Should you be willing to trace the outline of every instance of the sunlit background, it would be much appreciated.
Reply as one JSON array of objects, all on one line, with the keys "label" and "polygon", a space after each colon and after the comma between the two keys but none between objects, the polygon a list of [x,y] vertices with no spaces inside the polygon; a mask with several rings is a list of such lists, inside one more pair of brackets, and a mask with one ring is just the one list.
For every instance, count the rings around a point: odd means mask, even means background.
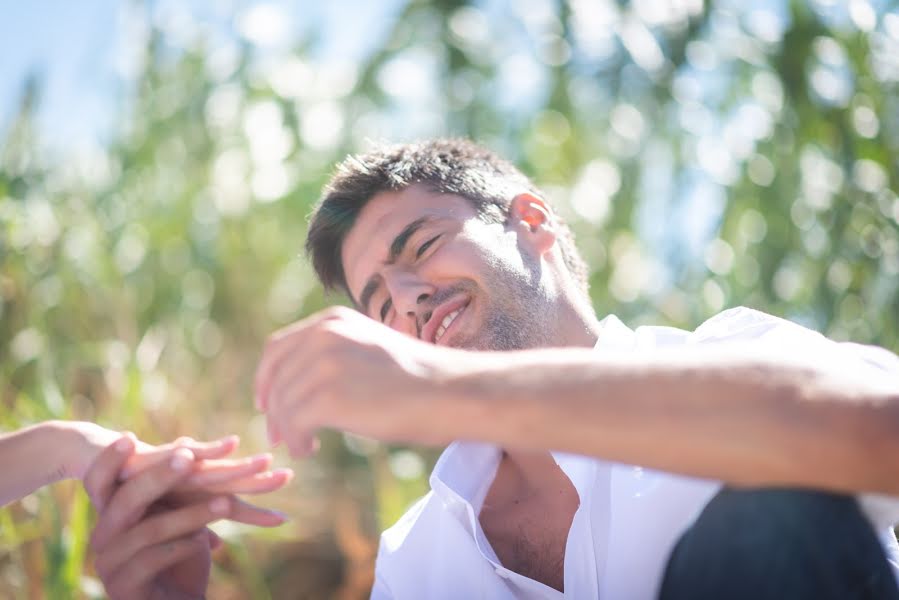
[{"label": "sunlit background", "polygon": [[[438,135],[469,135],[511,159],[533,177],[572,225],[592,271],[592,296],[598,314],[615,313],[632,326],[650,322],[691,328],[725,307],[744,304],[795,320],[835,338],[877,343],[899,352],[899,12],[894,1],[595,0],[308,2],[49,2],[9,2],[0,25],[0,428],[11,429],[47,418],[87,419],[161,443],[183,433],[205,438],[240,432],[245,452],[265,450],[264,425],[252,409],[251,378],[267,333],[341,298],[325,298],[300,253],[310,208],[336,160],[378,141],[400,141]],[[292,523],[268,532],[220,526],[228,544],[215,568],[209,598],[357,598],[368,594],[378,534],[424,491],[436,451],[386,446],[366,440],[329,433],[317,458],[298,463],[295,483],[264,502],[291,514]],[[0,596],[7,598],[99,598],[86,541],[93,515],[76,484],[61,484],[0,511]]]}]

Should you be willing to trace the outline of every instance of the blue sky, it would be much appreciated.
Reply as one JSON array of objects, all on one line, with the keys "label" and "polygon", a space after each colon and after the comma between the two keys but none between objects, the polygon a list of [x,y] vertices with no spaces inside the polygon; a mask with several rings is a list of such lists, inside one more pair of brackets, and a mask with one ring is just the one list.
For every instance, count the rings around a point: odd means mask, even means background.
[{"label": "blue sky", "polygon": [[0,120],[0,126],[5,130],[17,109],[25,79],[31,72],[41,79],[43,87],[41,103],[41,129],[54,139],[51,143],[63,140],[91,136],[99,124],[104,122],[112,107],[117,87],[113,66],[118,3],[114,0],[92,0],[88,2],[53,2],[39,0],[32,2],[13,2],[6,5],[0,27]]},{"label": "blue sky", "polygon": [[[77,2],[34,0],[27,2],[11,2],[4,5],[4,17],[0,22],[0,140],[17,110],[25,79],[31,74],[38,76],[42,87],[39,116],[39,126],[44,140],[51,148],[64,149],[79,145],[101,143],[119,109],[118,101],[127,85],[122,64],[127,61],[128,38],[134,34],[127,26],[127,11],[142,10],[143,4],[113,0],[84,0]],[[155,20],[188,15],[195,21],[208,25],[218,36],[235,37],[241,17],[256,11],[264,25],[279,30],[262,44],[276,50],[312,31],[320,33],[321,44],[315,51],[322,57],[357,58],[379,42],[392,16],[404,0],[309,2],[242,0],[222,0],[214,2],[195,0],[161,0],[148,3]],[[345,19],[351,3],[354,19]]]}]

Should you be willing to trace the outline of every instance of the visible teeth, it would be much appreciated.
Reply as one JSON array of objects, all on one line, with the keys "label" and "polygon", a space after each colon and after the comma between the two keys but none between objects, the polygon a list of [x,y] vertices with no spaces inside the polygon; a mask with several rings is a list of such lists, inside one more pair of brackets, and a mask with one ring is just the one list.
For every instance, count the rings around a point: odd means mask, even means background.
[{"label": "visible teeth", "polygon": [[464,307],[462,307],[452,312],[445,317],[438,328],[435,337],[435,342],[439,340],[454,320],[462,311]]}]

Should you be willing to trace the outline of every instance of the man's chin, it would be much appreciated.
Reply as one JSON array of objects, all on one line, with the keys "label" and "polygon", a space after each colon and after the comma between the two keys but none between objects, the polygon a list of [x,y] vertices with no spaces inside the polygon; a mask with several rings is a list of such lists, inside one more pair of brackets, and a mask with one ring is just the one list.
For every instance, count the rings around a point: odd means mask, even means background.
[{"label": "man's chin", "polygon": [[446,341],[443,346],[456,349],[470,351],[484,351],[491,350],[485,344],[481,343],[477,340],[465,339],[459,339],[455,338]]}]

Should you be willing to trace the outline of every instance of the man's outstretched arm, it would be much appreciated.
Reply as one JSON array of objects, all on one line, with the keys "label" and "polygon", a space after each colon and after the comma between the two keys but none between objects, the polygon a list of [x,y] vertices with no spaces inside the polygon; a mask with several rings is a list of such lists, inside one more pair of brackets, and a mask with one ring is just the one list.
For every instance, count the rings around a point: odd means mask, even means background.
[{"label": "man's outstretched arm", "polygon": [[257,405],[266,412],[273,440],[283,439],[295,454],[310,452],[315,429],[333,427],[391,441],[442,444],[454,439],[478,439],[510,448],[563,450],[742,485],[778,485],[807,486],[842,491],[899,492],[899,383],[896,376],[864,377],[832,358],[762,354],[755,346],[718,345],[627,357],[574,348],[498,353],[476,353],[436,347],[399,334],[353,311],[333,308],[276,333],[270,339],[257,374]]},{"label": "man's outstretched arm", "polygon": [[539,350],[496,356],[450,379],[446,413],[450,422],[464,421],[459,435],[491,440],[501,445],[565,450],[684,474],[723,480],[735,485],[778,485],[805,486],[843,491],[899,492],[899,380],[840,374],[853,365],[812,364],[803,357],[761,354],[757,345],[700,346],[626,357],[575,349]]}]

